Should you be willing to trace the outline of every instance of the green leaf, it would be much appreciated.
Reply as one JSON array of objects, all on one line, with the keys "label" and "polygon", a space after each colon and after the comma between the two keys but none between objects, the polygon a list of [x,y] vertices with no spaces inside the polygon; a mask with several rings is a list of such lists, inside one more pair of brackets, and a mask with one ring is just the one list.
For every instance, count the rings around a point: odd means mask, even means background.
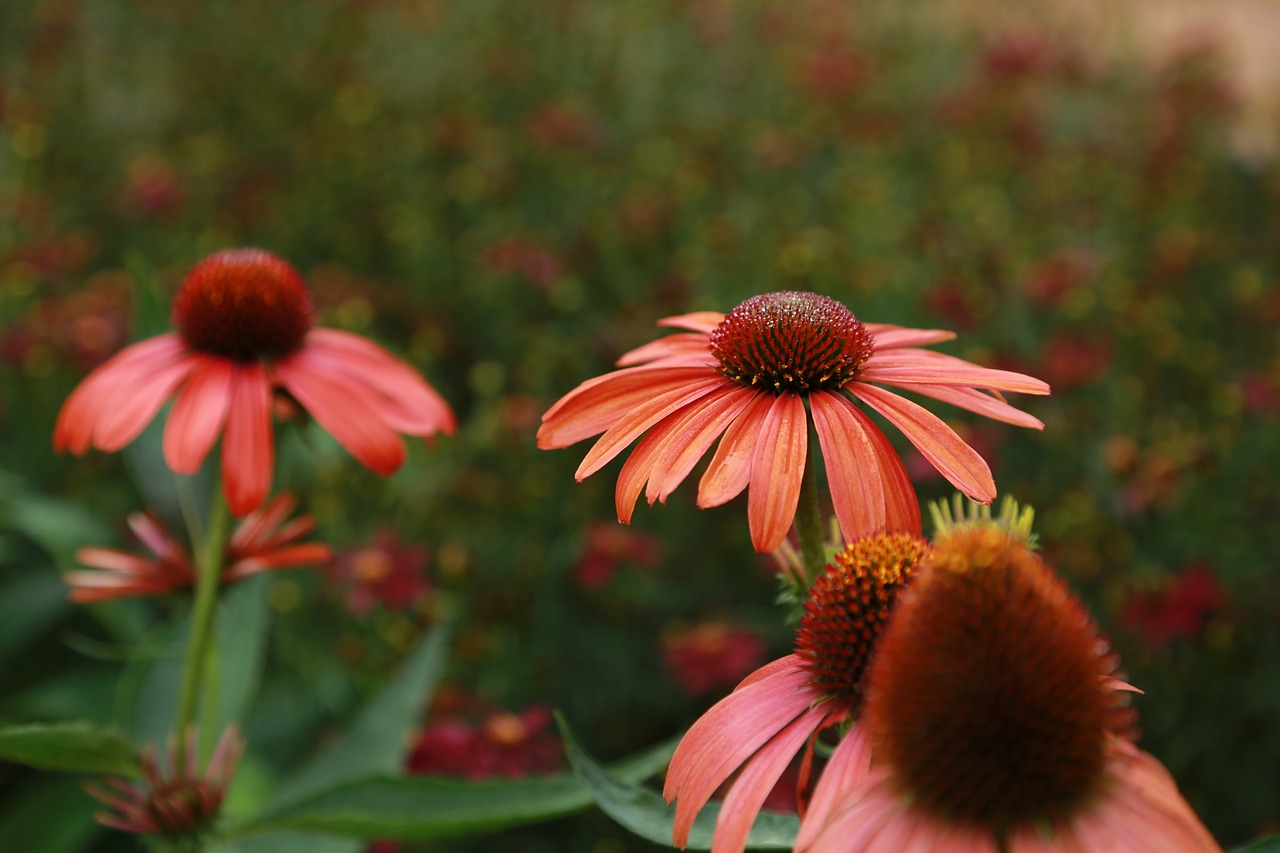
[{"label": "green leaf", "polygon": [[56,572],[46,569],[20,570],[0,587],[0,665],[22,649],[25,645],[57,623],[71,608],[67,595],[67,588]]},{"label": "green leaf", "polygon": [[1269,836],[1234,849],[1230,853],[1280,853],[1280,834]]},{"label": "green leaf", "polygon": [[124,737],[114,730],[101,728],[87,723],[60,723],[23,725],[0,729],[0,758],[42,769],[118,775],[136,777],[140,775],[140,767],[135,749]]},{"label": "green leaf", "polygon": [[46,853],[80,853],[89,849],[96,836],[103,830],[92,818],[99,805],[84,792],[81,781],[73,777],[47,775],[26,781],[19,787],[12,787],[0,815],[0,839],[4,842],[6,850]]},{"label": "green leaf", "polygon": [[[492,831],[559,817],[582,810],[593,803],[592,795],[578,778],[566,774],[535,779],[468,782],[444,778],[375,776],[338,785],[273,811],[232,831],[237,836],[288,829],[311,831],[356,838],[429,839]],[[671,740],[616,765],[611,773],[628,783],[640,782],[665,767],[676,744]]]},{"label": "green leaf", "polygon": [[443,669],[451,625],[446,622],[437,626],[424,637],[393,680],[360,714],[349,731],[328,749],[316,755],[281,785],[272,801],[272,806],[277,809],[346,782],[375,774],[388,774],[399,771],[412,733],[417,726]]},{"label": "green leaf", "polygon": [[[637,785],[599,765],[582,749],[563,718],[557,717],[570,763],[601,809],[617,822],[639,836],[658,844],[672,845],[674,812],[655,791]],[[800,821],[794,816],[763,812],[757,818],[747,842],[747,847],[761,849],[792,849]],[[699,814],[693,825],[686,848],[690,850],[710,850],[719,805],[707,805]]]},{"label": "green leaf", "polygon": [[363,841],[297,832],[275,832],[267,834],[218,843],[209,848],[208,853],[361,853],[367,845]]}]

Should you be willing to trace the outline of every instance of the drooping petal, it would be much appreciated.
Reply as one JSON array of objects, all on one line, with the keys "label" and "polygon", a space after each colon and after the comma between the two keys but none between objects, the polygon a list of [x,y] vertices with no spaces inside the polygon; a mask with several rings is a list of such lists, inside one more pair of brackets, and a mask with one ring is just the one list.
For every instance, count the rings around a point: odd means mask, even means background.
[{"label": "drooping petal", "polygon": [[[119,404],[118,389],[130,387],[142,377],[154,373],[180,357],[186,348],[176,334],[166,334],[137,343],[125,348],[98,367],[71,393],[60,410],[55,423],[53,438],[54,449],[58,451],[68,450],[76,455],[83,455],[91,445],[100,420],[104,413]],[[160,404],[168,395],[161,395]]]},{"label": "drooping petal", "polygon": [[740,853],[744,850],[750,830],[766,799],[803,744],[826,715],[826,710],[819,706],[811,708],[791,722],[747,760],[724,800],[716,824],[711,853]]},{"label": "drooping petal", "polygon": [[835,513],[845,541],[852,541],[857,538],[884,529],[887,523],[884,487],[877,453],[862,424],[855,404],[844,396],[824,391],[810,393],[810,405],[828,478]]},{"label": "drooping petal", "polygon": [[224,582],[236,581],[258,573],[277,569],[322,563],[330,558],[331,550],[322,543],[304,543],[297,545],[276,549],[264,554],[239,560],[227,568],[223,575]]},{"label": "drooping petal", "polygon": [[274,461],[274,452],[271,416],[271,389],[263,367],[256,362],[236,364],[232,379],[231,402],[227,417],[222,450],[222,472],[224,493],[231,513],[238,517],[246,515],[260,505],[269,491]]},{"label": "drooping petal", "polygon": [[615,371],[586,381],[560,399],[543,415],[542,424],[537,434],[537,446],[542,449],[562,448],[607,430],[637,406],[659,394],[689,386],[693,382],[705,379],[714,374],[704,367],[639,366]]},{"label": "drooping petal", "polygon": [[380,418],[369,416],[368,405],[370,392],[367,387],[352,381],[347,377],[326,372],[323,367],[307,358],[307,350],[303,349],[276,363],[275,369],[281,383],[315,419],[330,434],[360,462],[381,476],[388,476],[399,468],[406,457],[405,447],[396,430]]},{"label": "drooping petal", "polygon": [[698,333],[678,333],[661,338],[624,353],[615,363],[619,368],[675,358],[701,359],[702,363],[713,365],[717,362],[708,349],[709,342],[707,335]]},{"label": "drooping petal", "polygon": [[307,358],[317,367],[323,365],[369,387],[378,393],[371,398],[377,405],[377,416],[399,431],[411,435],[426,435],[438,432],[452,434],[456,429],[456,421],[452,410],[437,391],[411,366],[376,344],[357,335],[333,329],[313,329],[308,335],[306,345]]},{"label": "drooping petal", "polygon": [[665,318],[658,321],[657,325],[664,327],[679,328],[709,334],[725,319],[724,313],[709,311],[683,314]]},{"label": "drooping petal", "polygon": [[282,493],[275,496],[241,521],[233,531],[228,541],[227,550],[231,553],[244,553],[254,550],[262,550],[270,534],[293,510],[295,502],[290,493]]},{"label": "drooping petal", "polygon": [[935,352],[913,349],[890,349],[877,352],[865,362],[858,377],[859,381],[870,382],[958,385],[1004,391],[1042,395],[1051,393],[1048,384],[1036,378],[1014,372],[981,367],[958,358]]},{"label": "drooping petal", "polygon": [[639,403],[630,411],[624,414],[607,430],[586,455],[574,475],[580,481],[598,470],[610,461],[637,437],[656,423],[685,405],[708,396],[731,385],[731,380],[721,376],[712,375],[692,382],[685,386],[668,390]]},{"label": "drooping petal", "polygon": [[885,499],[887,532],[900,532],[920,536],[922,532],[920,506],[914,487],[898,453],[886,435],[862,411],[856,411],[866,435],[872,443],[876,450]]},{"label": "drooping petal", "polygon": [[866,780],[870,770],[871,751],[870,742],[864,727],[855,723],[836,746],[823,770],[815,787],[795,841],[795,850],[802,850],[812,844],[819,830],[830,818],[833,812],[845,797]]},{"label": "drooping petal", "polygon": [[748,517],[753,544],[757,552],[768,552],[776,549],[790,530],[796,514],[806,460],[808,433],[808,418],[802,398],[795,394],[784,393],[777,396],[765,417],[761,427],[752,462],[751,481],[748,497]]},{"label": "drooping petal", "polygon": [[786,670],[737,690],[717,703],[691,727],[675,751],[662,793],[667,802],[677,800],[674,839],[677,846],[684,847],[694,819],[716,789],[761,746],[798,716],[805,712],[817,697],[802,688],[810,677],[808,671]]},{"label": "drooping petal", "polygon": [[711,461],[700,479],[697,502],[701,509],[720,505],[732,499],[742,492],[750,482],[752,463],[763,423],[772,401],[767,394],[759,394],[752,398],[726,430]]},{"label": "drooping petal", "polygon": [[203,354],[184,384],[166,422],[163,440],[164,457],[168,466],[178,474],[193,475],[198,472],[223,427],[231,398],[231,387],[234,365],[229,359]]},{"label": "drooping petal", "polygon": [[[880,837],[894,822],[913,819],[904,814],[904,806],[885,789],[883,772],[874,772],[836,807],[832,816],[815,830],[812,842],[803,847],[797,842],[795,853],[847,853],[854,851],[881,850]],[[990,853],[995,853],[993,844]]]},{"label": "drooping petal", "polygon": [[992,419],[1023,427],[1042,430],[1044,426],[1043,422],[1032,416],[985,392],[972,388],[958,386],[930,385],[897,382],[893,387],[927,396],[976,413]]},{"label": "drooping petal", "polygon": [[774,676],[780,673],[803,669],[806,665],[803,658],[793,653],[765,664],[744,678],[734,689],[735,691],[754,683]]},{"label": "drooping petal", "polygon": [[646,497],[651,504],[656,500],[664,501],[685,478],[714,441],[725,432],[726,428],[745,408],[759,392],[743,387],[732,387],[708,401],[698,403],[676,438],[666,443],[654,463],[654,475],[650,479]]},{"label": "drooping petal", "polygon": [[947,425],[923,407],[878,387],[855,381],[847,387],[850,391],[894,424],[946,478],[962,492],[979,503],[990,503],[996,495],[995,485],[986,462]]},{"label": "drooping petal", "polygon": [[946,330],[930,330],[884,325],[874,328],[864,322],[864,326],[874,335],[876,351],[909,347],[916,347],[953,340],[956,336],[954,332]]},{"label": "drooping petal", "polygon": [[181,550],[177,543],[172,537],[162,523],[148,513],[131,513],[126,522],[133,533],[141,543],[158,556],[164,557]]},{"label": "drooping petal", "polygon": [[76,560],[80,563],[103,572],[135,576],[151,571],[157,561],[139,555],[111,548],[92,546],[85,546],[76,551]]}]

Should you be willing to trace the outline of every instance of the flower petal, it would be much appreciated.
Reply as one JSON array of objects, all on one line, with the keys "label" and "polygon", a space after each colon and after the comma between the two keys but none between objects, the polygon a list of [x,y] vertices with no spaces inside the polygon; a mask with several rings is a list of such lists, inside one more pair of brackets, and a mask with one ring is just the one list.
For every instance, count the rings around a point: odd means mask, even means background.
[{"label": "flower petal", "polygon": [[732,380],[713,374],[694,381],[687,385],[669,389],[661,393],[651,395],[647,400],[641,401],[614,422],[586,455],[575,473],[576,479],[580,481],[598,470],[610,461],[637,437],[656,423],[685,405],[731,386]]},{"label": "flower petal", "polygon": [[924,395],[976,413],[992,419],[1023,427],[1042,430],[1045,426],[1040,420],[981,390],[960,386],[926,385],[898,382],[893,384],[896,388]]},{"label": "flower petal", "polygon": [[607,430],[637,406],[659,394],[678,388],[688,388],[690,384],[716,374],[705,367],[640,366],[614,371],[586,381],[560,399],[543,415],[542,424],[537,434],[537,446],[542,449],[562,448]]},{"label": "flower petal", "polygon": [[288,359],[281,359],[275,366],[280,382],[342,446],[364,465],[382,476],[388,476],[399,468],[407,455],[397,430],[380,418],[369,415],[370,389],[346,376],[327,371],[322,363],[306,358],[307,350],[302,349]]},{"label": "flower petal", "polygon": [[883,486],[886,511],[886,530],[891,533],[900,532],[920,536],[922,532],[920,505],[914,487],[897,451],[884,433],[862,412],[858,411],[866,434],[876,449],[881,480]]},{"label": "flower petal", "polygon": [[989,504],[996,495],[995,485],[986,462],[945,423],[922,407],[883,389],[861,382],[854,382],[847,386],[850,391],[894,424],[946,478],[962,492],[979,503]]},{"label": "flower petal", "polygon": [[777,548],[789,531],[794,521],[806,462],[808,431],[808,418],[802,398],[796,394],[785,393],[777,396],[763,422],[753,458],[748,502],[748,517],[754,548],[759,552],[768,552]]},{"label": "flower petal", "polygon": [[879,350],[865,362],[858,377],[859,381],[869,382],[959,385],[1030,394],[1045,395],[1051,393],[1047,383],[1020,373],[981,367],[961,359],[940,353],[913,349],[894,349],[883,351]]},{"label": "flower petal", "polygon": [[651,476],[646,494],[649,502],[664,501],[685,478],[710,446],[745,408],[759,392],[745,387],[728,389],[713,400],[700,401],[675,439],[666,443],[654,465],[655,476]]},{"label": "flower petal", "polygon": [[843,799],[859,785],[865,781],[870,771],[871,750],[870,743],[865,727],[855,723],[835,747],[814,789],[794,844],[795,849],[801,850],[809,846],[817,836],[818,831],[828,820]]},{"label": "flower petal", "polygon": [[198,472],[223,427],[231,398],[231,383],[235,364],[230,360],[219,356],[203,355],[184,384],[167,419],[163,440],[164,457],[169,467],[178,474],[193,475]]},{"label": "flower petal", "polygon": [[700,359],[704,363],[714,367],[716,360],[707,347],[709,342],[707,335],[696,333],[680,333],[661,338],[624,353],[616,362],[617,367],[624,367],[675,358]]},{"label": "flower petal", "polygon": [[747,760],[724,800],[716,823],[711,853],[742,853],[752,826],[766,799],[805,741],[818,726],[826,715],[826,708],[813,707],[790,723]]},{"label": "flower petal", "polygon": [[734,498],[746,488],[751,478],[751,468],[760,431],[772,401],[767,394],[756,394],[727,428],[711,461],[700,479],[697,504],[701,509],[720,505]]},{"label": "flower petal", "polygon": [[252,575],[267,571],[304,565],[321,563],[331,558],[331,552],[328,546],[321,543],[304,543],[245,558],[230,565],[223,573],[224,582],[236,581]]},{"label": "flower petal", "polygon": [[944,330],[927,330],[885,325],[872,329],[869,324],[864,323],[875,339],[875,351],[909,347],[916,347],[953,340],[956,336],[955,332]]},{"label": "flower petal", "polygon": [[269,491],[274,461],[274,452],[271,413],[271,389],[263,367],[257,361],[235,365],[232,381],[231,398],[222,446],[222,470],[224,494],[232,514],[238,517],[244,516],[259,506]]},{"label": "flower petal", "polygon": [[856,405],[842,395],[821,391],[810,393],[810,406],[827,474],[835,512],[845,542],[885,529],[886,524],[885,497],[877,452],[862,425]]},{"label": "flower petal", "polygon": [[710,311],[696,312],[664,318],[656,322],[659,326],[685,329],[706,334],[710,334],[725,319],[724,313]]}]

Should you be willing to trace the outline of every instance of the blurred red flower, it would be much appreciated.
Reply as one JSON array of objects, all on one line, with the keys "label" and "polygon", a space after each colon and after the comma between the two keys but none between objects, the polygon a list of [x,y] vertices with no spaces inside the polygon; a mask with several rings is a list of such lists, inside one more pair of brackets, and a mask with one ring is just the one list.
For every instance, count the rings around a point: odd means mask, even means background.
[{"label": "blurred red flower", "polygon": [[496,778],[512,779],[551,774],[561,769],[563,753],[560,737],[552,728],[553,718],[549,707],[535,704],[518,713],[504,710],[491,710],[478,719],[468,719],[464,716],[444,716],[427,724],[418,735],[407,763],[407,772],[417,775],[457,776],[473,780]]},{"label": "blurred red flower", "polygon": [[363,616],[377,604],[391,610],[408,610],[430,598],[433,587],[428,575],[429,549],[423,545],[404,545],[393,531],[379,531],[372,544],[337,555],[326,568],[325,572],[333,586],[341,593],[348,611],[356,616]]},{"label": "blurred red flower", "polygon": [[611,580],[619,564],[634,563],[643,566],[655,566],[660,558],[660,545],[654,538],[611,523],[597,522],[589,528],[583,553],[574,569],[575,578],[582,587],[592,589],[602,587]]},{"label": "blurred red flower", "polygon": [[1224,604],[1225,596],[1211,565],[1205,562],[1191,563],[1157,589],[1131,591],[1122,609],[1121,623],[1145,640],[1153,648],[1161,649],[1177,638],[1195,638],[1200,634],[1207,619]]},{"label": "blurred red flower", "polygon": [[759,665],[766,650],[764,640],[755,632],[723,620],[710,620],[665,635],[662,640],[662,660],[674,679],[690,697],[705,695],[718,687],[732,686]]}]

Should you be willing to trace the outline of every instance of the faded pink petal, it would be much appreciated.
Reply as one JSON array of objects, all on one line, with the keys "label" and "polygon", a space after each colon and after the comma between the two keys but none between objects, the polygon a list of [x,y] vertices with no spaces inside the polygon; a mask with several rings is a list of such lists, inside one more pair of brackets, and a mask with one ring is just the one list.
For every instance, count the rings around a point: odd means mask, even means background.
[{"label": "faded pink petal", "polygon": [[767,394],[759,394],[753,398],[727,428],[712,459],[699,482],[697,504],[701,509],[720,505],[734,498],[744,490],[750,481],[752,462],[762,426],[772,401]]},{"label": "faded pink petal", "polygon": [[795,517],[806,461],[808,433],[808,419],[803,400],[796,394],[781,394],[776,397],[764,419],[752,462],[751,483],[748,496],[748,516],[753,545],[758,552],[771,552],[785,539]]},{"label": "faded pink petal", "polygon": [[316,421],[360,462],[381,476],[388,476],[399,468],[406,456],[406,450],[398,432],[383,420],[369,415],[370,390],[345,376],[328,373],[305,357],[305,350],[276,363],[276,371],[282,385],[309,411]]},{"label": "faded pink petal", "polygon": [[856,411],[866,434],[876,449],[886,505],[887,531],[908,533],[919,536],[922,529],[919,503],[913,486],[898,453],[884,433],[863,413]]},{"label": "faded pink petal", "polygon": [[869,382],[959,385],[996,390],[1041,395],[1051,393],[1047,383],[1026,375],[1008,371],[980,367],[964,360],[936,352],[910,349],[896,349],[884,351],[879,350],[863,365],[858,381]]},{"label": "faded pink petal", "polygon": [[177,473],[191,476],[197,473],[222,429],[231,400],[234,366],[229,360],[217,357],[201,356],[178,395],[165,426],[163,448],[166,464]]},{"label": "faded pink petal", "polygon": [[222,446],[222,470],[224,493],[231,513],[237,517],[244,516],[259,506],[268,493],[272,477],[274,454],[271,415],[271,391],[263,367],[255,361],[236,365],[232,381],[232,396]]},{"label": "faded pink petal", "polygon": [[550,408],[543,416],[543,422],[537,434],[538,447],[544,449],[560,448],[605,431],[636,407],[661,393],[685,387],[694,382],[706,379],[711,373],[704,367],[689,367],[641,366],[615,371],[582,383]]},{"label": "faded pink petal", "polygon": [[616,362],[617,367],[625,367],[674,358],[686,358],[712,367],[716,364],[715,358],[708,352],[706,335],[697,333],[680,333],[661,338],[624,353]]},{"label": "faded pink petal", "polygon": [[880,472],[877,452],[858,418],[856,406],[842,395],[819,391],[810,394],[810,407],[826,467],[835,512],[845,542],[886,528],[887,521],[883,478]]},{"label": "faded pink petal", "polygon": [[865,729],[856,723],[837,744],[825,766],[814,789],[795,841],[795,850],[800,851],[811,845],[821,827],[826,824],[835,809],[843,799],[865,781],[870,772],[871,748]]},{"label": "faded pink petal", "polygon": [[926,330],[894,326],[881,326],[871,330],[871,324],[863,324],[873,333],[877,352],[895,348],[916,347],[953,340],[956,336],[954,332],[946,330]]},{"label": "faded pink petal", "polygon": [[1022,427],[1042,430],[1045,426],[1040,420],[985,392],[972,388],[957,386],[929,385],[895,382],[894,387],[933,398],[982,415],[989,418]]},{"label": "faded pink petal", "polygon": [[673,316],[659,320],[656,324],[663,327],[679,328],[701,333],[708,334],[713,331],[724,319],[725,315],[719,312],[705,311]]},{"label": "faded pink petal", "polygon": [[856,383],[849,386],[849,390],[893,423],[947,479],[961,491],[977,502],[986,504],[994,500],[996,489],[987,463],[947,425],[927,410],[912,402],[882,389],[866,384]]},{"label": "faded pink petal", "polygon": [[688,474],[710,446],[754,399],[758,392],[745,388],[730,388],[724,392],[716,395],[716,399],[698,407],[686,422],[677,440],[667,441],[655,463],[655,472],[658,476],[651,477],[645,496],[651,504],[656,500],[663,502]]}]

